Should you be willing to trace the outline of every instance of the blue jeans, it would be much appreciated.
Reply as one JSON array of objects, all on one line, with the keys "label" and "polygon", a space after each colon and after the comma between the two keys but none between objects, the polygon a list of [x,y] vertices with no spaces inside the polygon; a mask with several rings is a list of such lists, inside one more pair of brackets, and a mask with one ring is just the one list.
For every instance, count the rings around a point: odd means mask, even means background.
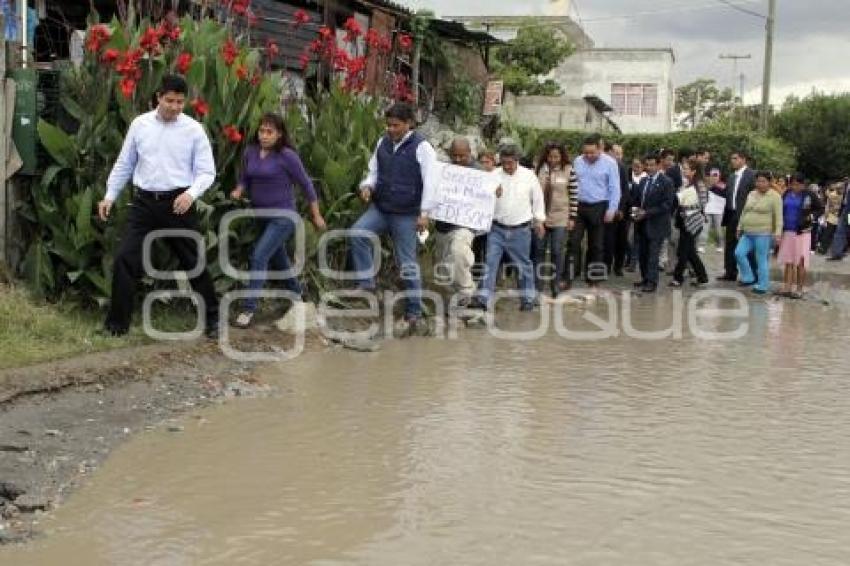
[{"label": "blue jeans", "polygon": [[530,256],[532,235],[529,225],[515,228],[506,228],[494,224],[488,236],[486,257],[487,263],[486,273],[479,290],[479,296],[483,303],[489,306],[490,299],[494,292],[499,269],[503,254],[507,253],[511,261],[519,269],[519,282],[522,293],[522,305],[533,305],[536,295],[533,268]]},{"label": "blue jeans", "polygon": [[[417,215],[404,215],[383,213],[373,203],[351,228],[377,234],[378,236],[389,233],[393,242],[395,261],[407,291],[412,294],[407,297],[405,313],[407,318],[418,318],[422,315],[421,282],[420,270],[417,258]],[[365,237],[351,237],[351,259],[355,270],[359,272],[369,272],[373,269],[371,241]],[[361,279],[358,285],[360,289],[372,290],[376,288],[375,279],[371,277]]]},{"label": "blue jeans", "polygon": [[[770,254],[774,239],[773,235],[765,235],[743,234],[740,239],[735,250],[735,254],[741,281],[747,283],[755,282],[754,288],[766,292],[770,287]],[[748,256],[754,252],[758,273],[756,277],[753,273]]]},{"label": "blue jeans", "polygon": [[843,207],[839,215],[839,219],[828,254],[829,257],[839,258],[844,256],[847,247],[848,229],[848,214],[850,214],[850,205],[848,205]]},{"label": "blue jeans", "polygon": [[[545,283],[544,279],[548,277],[553,296],[558,295],[565,265],[564,244],[566,237],[566,227],[547,228],[543,238],[533,237],[533,252],[535,281],[537,290],[542,291]],[[545,263],[547,246],[550,253],[550,263],[554,270],[542,270],[540,266]],[[541,270],[543,275],[541,278]]]},{"label": "blue jeans", "polygon": [[[251,271],[262,272],[263,274],[250,280],[248,288],[253,292],[260,290],[264,285],[266,280],[266,272],[270,264],[274,270],[285,271],[290,269],[291,263],[286,250],[287,242],[293,237],[296,228],[294,222],[289,218],[270,218],[265,220],[263,232],[255,244],[249,262]],[[292,277],[283,280],[284,284],[288,290],[300,296],[304,293],[297,278]],[[255,311],[257,307],[258,297],[255,293],[245,300],[244,309],[251,312]]]}]

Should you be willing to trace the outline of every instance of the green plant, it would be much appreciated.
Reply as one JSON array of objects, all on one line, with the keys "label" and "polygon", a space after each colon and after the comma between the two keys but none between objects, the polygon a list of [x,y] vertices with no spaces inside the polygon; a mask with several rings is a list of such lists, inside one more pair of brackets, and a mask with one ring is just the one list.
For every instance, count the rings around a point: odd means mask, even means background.
[{"label": "green plant", "polygon": [[573,53],[574,48],[570,42],[554,29],[532,25],[522,27],[518,30],[516,38],[496,51],[494,73],[504,81],[506,91],[519,95],[537,95],[552,96],[560,94],[561,90],[557,82],[550,79],[541,79]]},{"label": "green plant", "polygon": [[[626,159],[641,157],[650,152],[656,152],[664,147],[672,149],[706,147],[712,152],[714,162],[728,173],[728,157],[735,151],[745,151],[752,156],[752,166],[779,172],[789,172],[794,170],[796,164],[794,148],[781,140],[752,132],[726,133],[699,130],[664,134],[637,134],[633,135],[613,134],[606,134],[606,139],[623,146]],[[509,136],[520,144],[527,155],[536,158],[547,141],[557,141],[565,144],[571,156],[575,156],[580,151],[583,138],[587,136],[587,132],[559,130],[543,130],[507,124],[503,128],[502,134]]]},{"label": "green plant", "polygon": [[[66,69],[62,77],[62,103],[65,111],[77,124],[72,134],[42,120],[38,125],[39,139],[53,160],[32,192],[32,200],[20,213],[31,222],[32,238],[24,263],[24,271],[35,292],[54,299],[67,291],[103,304],[110,296],[111,258],[125,222],[127,190],[114,215],[106,224],[95,217],[95,204],[103,197],[110,168],[120,150],[124,133],[135,116],[150,109],[156,88],[165,72],[184,72],[190,85],[189,112],[205,126],[212,141],[219,177],[198,205],[214,276],[221,276],[216,261],[218,221],[229,207],[224,191],[235,184],[237,159],[263,112],[276,108],[281,79],[278,73],[261,72],[259,51],[247,48],[240,36],[232,37],[230,28],[215,20],[184,20],[156,24],[132,15],[127,23],[93,24],[88,33],[86,61],[79,68]],[[245,246],[248,238],[243,234],[234,237]],[[219,277],[220,286],[229,285]]]},{"label": "green plant", "polygon": [[477,124],[480,118],[483,102],[483,90],[480,84],[475,83],[458,72],[452,72],[450,85],[445,92],[445,106],[443,118],[460,125],[472,125]]},{"label": "green plant", "polygon": [[770,129],[772,134],[798,148],[801,171],[809,178],[819,181],[829,181],[843,179],[850,170],[850,94],[830,95],[815,93],[801,100],[797,99],[788,100],[782,110],[772,118]]},{"label": "green plant", "polygon": [[[286,117],[288,126],[306,167],[316,181],[322,212],[330,230],[350,227],[365,208],[357,197],[357,190],[377,141],[383,133],[383,123],[380,117],[381,104],[378,99],[365,98],[350,92],[337,85],[314,100],[307,100],[306,112],[296,106],[289,107]],[[307,224],[305,278],[313,295],[331,289],[331,283],[320,274],[318,268],[318,234]],[[346,247],[343,239],[334,239],[327,250],[328,263],[335,269],[345,269]]]}]

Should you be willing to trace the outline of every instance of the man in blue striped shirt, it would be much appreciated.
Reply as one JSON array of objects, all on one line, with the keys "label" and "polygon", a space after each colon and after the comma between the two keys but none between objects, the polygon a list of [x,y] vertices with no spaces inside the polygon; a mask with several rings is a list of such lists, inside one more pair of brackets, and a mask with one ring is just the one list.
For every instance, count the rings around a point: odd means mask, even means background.
[{"label": "man in blue striped shirt", "polygon": [[590,287],[595,287],[600,280],[607,280],[607,268],[603,262],[604,238],[604,225],[613,222],[619,206],[621,195],[619,167],[617,161],[602,152],[602,137],[598,134],[592,134],[585,139],[582,146],[582,155],[576,158],[574,168],[578,178],[578,214],[574,228],[570,235],[569,254],[565,279],[570,283],[580,271],[582,242],[586,231],[588,236],[585,272],[586,281]]}]

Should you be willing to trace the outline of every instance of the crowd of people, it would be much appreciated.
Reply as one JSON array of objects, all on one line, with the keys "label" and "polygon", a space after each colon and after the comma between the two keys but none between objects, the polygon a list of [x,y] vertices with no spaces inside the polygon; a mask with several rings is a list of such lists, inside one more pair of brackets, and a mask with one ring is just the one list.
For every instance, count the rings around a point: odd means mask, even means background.
[{"label": "crowd of people", "polygon": [[[350,267],[358,274],[357,289],[375,291],[372,241],[388,235],[405,292],[405,319],[413,334],[422,324],[422,279],[418,247],[433,226],[435,234],[434,273],[455,299],[455,306],[468,310],[491,309],[500,276],[513,271],[518,279],[521,310],[528,311],[570,289],[580,277],[591,290],[628,272],[640,271],[634,286],[645,294],[657,292],[664,272],[670,275],[669,287],[702,286],[710,281],[702,257],[710,245],[724,254],[722,281],[735,282],[757,294],[769,293],[770,254],[776,248],[778,262],[786,268],[779,295],[801,299],[812,254],[817,250],[839,260],[846,252],[850,194],[845,180],[821,188],[807,185],[803,175],[778,176],[751,168],[747,154],[740,150],[730,156],[731,173],[724,180],[708,149],[652,152],[625,165],[623,149],[593,134],[584,139],[575,158],[561,143],[547,143],[539,157],[528,159],[514,143],[502,144],[497,153],[484,151],[476,159],[466,138],[455,138],[449,150],[451,164],[480,170],[497,177],[492,226],[487,233],[431,218],[440,205],[436,183],[437,151],[416,129],[414,109],[399,102],[386,110],[386,134],[379,139],[358,192],[367,209],[350,229]],[[216,173],[210,142],[201,124],[182,113],[188,88],[182,76],[170,75],[163,78],[156,109],[134,119],[109,178],[106,197],[99,203],[99,215],[106,221],[119,194],[131,179],[135,190],[126,233],[115,257],[111,304],[105,325],[107,333],[120,336],[129,329],[135,286],[143,271],[142,252],[145,235],[156,229],[198,230],[194,203],[213,183]],[[295,185],[301,186],[315,228],[325,230],[317,193],[278,114],[265,114],[258,125],[256,140],[244,153],[238,186],[230,193],[234,200],[248,199],[255,210],[287,210],[286,216],[258,215],[263,227],[251,253],[249,294],[233,324],[242,327],[250,326],[270,266],[285,274],[291,265],[287,247],[296,232],[297,214]],[[196,244],[180,237],[167,239],[205,304],[208,336],[217,336],[219,319],[218,301],[208,270],[198,264]],[[286,278],[286,287],[299,297],[304,292],[296,276]]]}]

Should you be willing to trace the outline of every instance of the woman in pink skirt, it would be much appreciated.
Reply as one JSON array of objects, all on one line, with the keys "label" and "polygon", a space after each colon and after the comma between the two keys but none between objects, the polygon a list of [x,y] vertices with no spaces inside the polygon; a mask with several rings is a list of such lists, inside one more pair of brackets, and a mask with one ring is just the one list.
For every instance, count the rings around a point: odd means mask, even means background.
[{"label": "woman in pink skirt", "polygon": [[796,299],[802,299],[806,275],[806,271],[810,264],[811,236],[812,226],[822,212],[822,205],[817,195],[812,191],[806,188],[804,175],[797,173],[792,178],[790,189],[783,194],[783,233],[778,254],[778,262],[784,266],[784,283],[780,295]]}]

